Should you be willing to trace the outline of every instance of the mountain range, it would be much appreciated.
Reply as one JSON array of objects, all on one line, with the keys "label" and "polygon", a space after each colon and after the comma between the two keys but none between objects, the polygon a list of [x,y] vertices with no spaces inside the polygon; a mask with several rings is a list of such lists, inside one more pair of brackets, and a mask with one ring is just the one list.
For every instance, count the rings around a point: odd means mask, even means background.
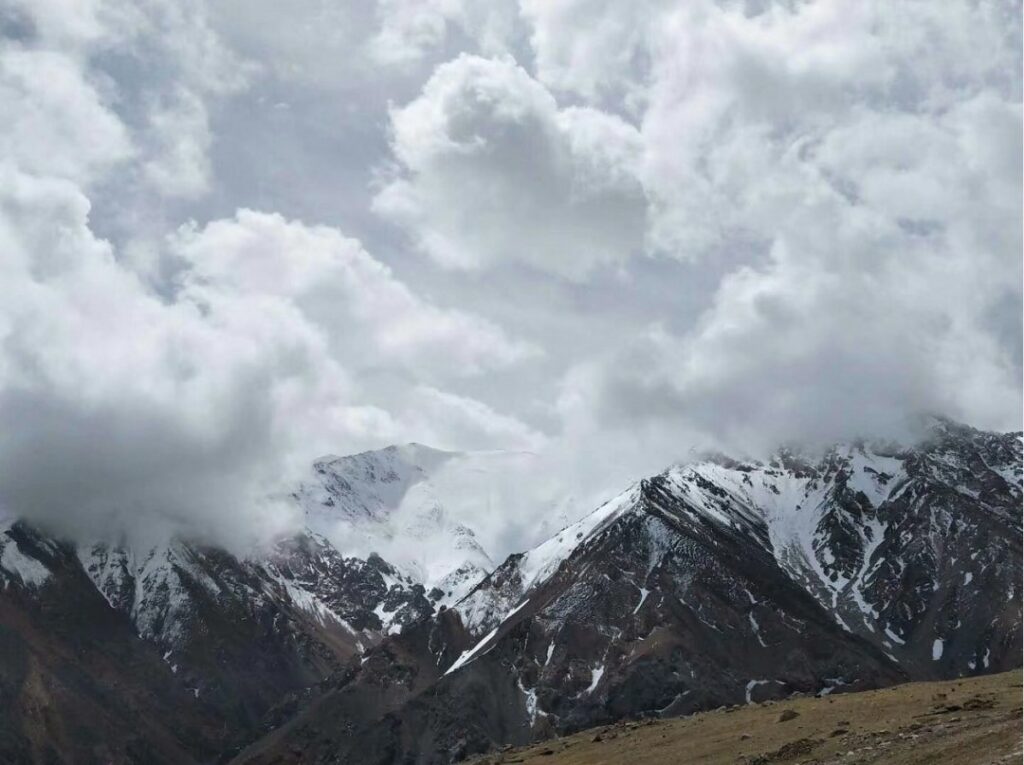
[{"label": "mountain range", "polygon": [[0,745],[3,762],[431,763],[457,761],[505,744],[520,744],[626,718],[673,716],[804,693],[827,695],[917,680],[984,674],[1021,666],[1021,433],[997,434],[937,419],[926,438],[914,446],[867,442],[841,443],[820,454],[785,448],[765,462],[707,455],[641,480],[531,549],[496,563],[450,509],[521,454],[453,454],[414,444],[318,461],[288,498],[304,521],[299,532],[243,554],[177,537],[142,546],[124,539],[62,540],[13,517],[0,530]]}]

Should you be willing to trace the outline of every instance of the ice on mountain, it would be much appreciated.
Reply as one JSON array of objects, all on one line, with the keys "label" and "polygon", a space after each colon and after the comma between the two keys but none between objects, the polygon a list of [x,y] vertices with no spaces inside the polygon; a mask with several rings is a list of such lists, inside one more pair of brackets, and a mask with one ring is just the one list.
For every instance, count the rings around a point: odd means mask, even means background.
[{"label": "ice on mountain", "polygon": [[14,539],[2,535],[0,539],[0,576],[8,580],[15,577],[23,586],[34,587],[39,587],[49,579],[51,573],[44,564],[38,560],[23,553]]}]

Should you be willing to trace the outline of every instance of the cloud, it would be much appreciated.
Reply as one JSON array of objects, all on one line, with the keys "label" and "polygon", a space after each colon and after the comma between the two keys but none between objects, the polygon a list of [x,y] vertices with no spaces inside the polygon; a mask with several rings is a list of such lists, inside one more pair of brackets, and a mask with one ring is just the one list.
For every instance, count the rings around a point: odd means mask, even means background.
[{"label": "cloud", "polygon": [[642,84],[650,58],[650,38],[652,27],[668,4],[659,0],[646,0],[625,4],[609,0],[521,0],[521,12],[530,25],[530,42],[534,55],[537,78],[551,88],[576,94],[592,102],[606,101],[629,110],[638,108],[643,97]]},{"label": "cloud", "polygon": [[54,175],[87,184],[133,155],[134,149],[129,133],[75,58],[55,51],[35,50],[11,44],[0,51],[0,100],[5,106],[5,124],[0,133],[0,155],[9,160],[14,158],[28,171],[44,175]]},{"label": "cloud", "polygon": [[332,353],[356,369],[385,365],[404,368],[422,379],[448,379],[474,375],[520,362],[538,351],[534,347],[508,337],[498,326],[462,311],[442,309],[418,297],[356,241],[329,227],[304,225],[287,221],[278,215],[241,210],[234,219],[214,221],[201,230],[186,226],[175,236],[171,252],[188,264],[179,278],[184,294],[198,302],[211,299],[260,300],[286,303],[300,310],[322,330],[325,343]]},{"label": "cloud", "polygon": [[520,22],[517,4],[509,0],[482,3],[469,0],[377,0],[376,9],[377,31],[366,46],[373,61],[386,65],[410,67],[431,59],[454,37],[462,36],[463,40],[474,43],[477,52],[487,55],[507,54],[517,46],[524,31]]},{"label": "cloud", "polygon": [[[529,349],[506,338],[500,330],[467,314],[442,310],[416,297],[354,241],[327,227],[308,227],[273,216],[243,210],[235,218],[180,230],[167,245],[181,265],[174,295],[159,296],[118,263],[112,246],[89,231],[87,199],[68,181],[42,180],[9,169],[4,175],[0,234],[6,253],[1,301],[3,352],[0,356],[0,471],[5,477],[0,493],[3,507],[79,531],[94,528],[98,520],[134,515],[195,525],[208,534],[223,534],[241,515],[252,520],[277,482],[332,446],[379,438],[378,429],[396,427],[359,381],[363,368],[404,368],[422,380],[444,380],[514,363]],[[441,439],[454,412],[458,433],[478,424],[492,441],[528,434],[510,419],[435,389],[412,387],[416,423]]]},{"label": "cloud", "polygon": [[569,278],[581,279],[596,266],[620,262],[642,247],[646,201],[636,176],[642,151],[637,131],[619,118],[589,108],[559,108],[549,92],[510,59],[493,60],[464,55],[437,68],[417,99],[391,113],[394,150],[403,171],[374,199],[377,212],[407,227],[415,244],[445,268],[472,269],[500,262],[517,262]]},{"label": "cloud", "polygon": [[[496,448],[512,451],[540,451],[546,446],[547,438],[518,419],[502,413],[479,401],[427,386],[418,386],[408,399],[406,416],[413,433],[423,433],[427,438],[413,437],[418,441],[425,440],[442,448],[466,451],[483,451]],[[443,423],[443,430],[438,430],[437,423]]]},{"label": "cloud", "polygon": [[750,14],[705,3],[674,10],[662,24],[664,39],[655,46],[648,106],[641,125],[645,148],[644,184],[652,204],[650,240],[664,256],[699,260],[719,257],[730,247],[748,248],[758,256],[724,276],[697,324],[682,331],[657,326],[591,365],[593,415],[610,427],[645,421],[672,423],[691,440],[724,442],[733,448],[767,448],[782,440],[823,440],[902,431],[912,413],[933,409],[991,428],[1020,427],[1020,318],[1003,319],[995,333],[992,318],[1007,301],[1020,305],[1020,90],[1003,68],[1019,57],[1019,41],[1009,38],[993,6],[922,6],[912,12],[889,5],[813,3]]},{"label": "cloud", "polygon": [[1021,427],[1021,100],[1019,6],[1005,3],[753,2],[581,0],[348,4],[144,0],[14,1],[3,11],[0,75],[0,409],[0,503],[79,532],[168,524],[221,540],[280,527],[290,519],[265,498],[314,457],[415,440],[452,449],[518,449],[536,453],[527,466],[502,476],[485,520],[476,494],[461,504],[458,519],[484,530],[497,555],[528,542],[547,516],[571,504],[581,513],[634,479],[707,445],[752,452],[789,439],[820,440],[892,432],[920,409],[933,409],[990,428]]},{"label": "cloud", "polygon": [[[207,98],[229,98],[243,86],[247,65],[230,72],[234,58],[195,8],[153,2],[132,13],[116,3],[84,9],[62,20],[57,5],[26,6],[24,36],[0,53],[0,95],[13,116],[0,127],[0,276],[0,511],[26,516],[75,537],[169,529],[237,545],[252,542],[287,527],[295,519],[271,499],[319,454],[381,446],[415,430],[449,443],[466,437],[483,446],[512,437],[527,441],[536,437],[526,426],[444,386],[521,363],[540,351],[471,312],[441,307],[412,290],[354,240],[332,226],[306,224],[242,208],[234,215],[154,233],[131,230],[124,246],[96,232],[94,198],[115,198],[105,209],[156,210],[172,199],[204,197],[214,180],[209,153],[213,145]],[[151,81],[112,77],[101,64],[110,50],[157,68]],[[136,236],[143,236],[156,267],[139,270]]]},{"label": "cloud", "polygon": [[212,140],[207,112],[201,100],[188,90],[181,90],[165,101],[155,104],[150,108],[148,137],[153,145],[152,156],[143,166],[143,177],[160,194],[167,197],[191,197],[200,195],[209,188],[210,165],[208,155]]}]

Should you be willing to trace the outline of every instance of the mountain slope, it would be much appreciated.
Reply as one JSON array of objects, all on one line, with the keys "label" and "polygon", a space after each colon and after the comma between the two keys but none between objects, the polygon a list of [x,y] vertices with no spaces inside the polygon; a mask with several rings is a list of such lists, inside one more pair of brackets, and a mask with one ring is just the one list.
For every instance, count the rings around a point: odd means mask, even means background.
[{"label": "mountain slope", "polygon": [[[33,615],[43,606],[51,622],[85,625],[131,637],[132,650],[156,658],[158,671],[145,675],[144,687],[178,701],[154,719],[197,714],[213,727],[208,751],[231,752],[289,713],[314,686],[386,636],[431,616],[441,602],[460,597],[483,577],[492,564],[469,528],[447,521],[443,493],[431,486],[432,469],[470,458],[411,445],[316,462],[310,479],[293,494],[305,526],[293,536],[242,555],[177,537],[146,545],[100,539],[74,546],[49,538],[19,521],[7,520],[0,532],[0,631],[18,646],[26,642]],[[30,681],[16,652],[0,659],[0,672],[12,672],[11,699],[27,692]],[[415,557],[405,556],[399,567],[383,559],[375,550],[397,550],[399,544],[431,561],[429,566],[418,566]],[[60,742],[59,719],[41,720],[41,738]],[[13,734],[21,753],[30,751],[24,736],[32,725],[15,721]],[[68,652],[70,638],[59,632],[53,638],[54,650]],[[341,545],[359,539],[358,555],[343,553]]]},{"label": "mountain slope", "polygon": [[615,724],[520,749],[512,749],[475,760],[475,765],[497,765],[501,763],[530,763],[537,765],[657,765],[668,762],[698,762],[710,765],[764,765],[771,763],[816,763],[820,765],[921,765],[925,763],[955,763],[959,765],[1008,765],[1021,760],[1021,672],[1016,671],[949,682],[911,683],[887,689],[819,698],[801,698],[721,709],[679,719]]},{"label": "mountain slope", "polygon": [[864,443],[843,444],[816,456],[785,449],[765,463],[711,455],[639,482],[533,549],[494,566],[470,530],[451,519],[486,507],[489,484],[516,454],[461,455],[413,445],[318,461],[291,497],[304,522],[295,535],[243,555],[180,538],[144,545],[100,539],[71,546],[9,519],[0,531],[0,699],[11,712],[0,723],[0,753],[9,761],[207,762],[239,753],[238,762],[446,762],[502,744],[519,744],[625,718],[664,717],[804,693],[825,695],[888,685],[904,680],[957,677],[1019,667],[1021,646],[1021,435],[993,434],[938,420],[927,440],[914,447]]},{"label": "mountain slope", "polygon": [[78,565],[74,549],[42,537],[22,524],[15,524],[0,533],[0,587],[0,760],[5,763],[78,762],[196,763],[213,761],[223,750],[223,718],[176,680],[155,646],[137,636],[130,621],[107,604]]},{"label": "mountain slope", "polygon": [[[393,674],[371,662],[350,669],[317,705],[295,720],[271,744],[251,750],[242,761],[288,763],[291,749],[317,762],[446,761],[505,742],[515,744],[632,715],[670,715],[804,692],[824,694],[882,686],[908,678],[950,677],[1020,666],[1021,436],[988,434],[939,420],[927,441],[914,448],[861,444],[839,446],[814,461],[788,451],[766,464],[716,458],[676,467],[635,486],[532,551],[512,556],[440,619],[401,636],[404,657],[424,657]],[[381,687],[392,688],[386,704],[361,704]],[[389,642],[369,654],[394,649]],[[344,729],[335,723],[346,709]]]}]

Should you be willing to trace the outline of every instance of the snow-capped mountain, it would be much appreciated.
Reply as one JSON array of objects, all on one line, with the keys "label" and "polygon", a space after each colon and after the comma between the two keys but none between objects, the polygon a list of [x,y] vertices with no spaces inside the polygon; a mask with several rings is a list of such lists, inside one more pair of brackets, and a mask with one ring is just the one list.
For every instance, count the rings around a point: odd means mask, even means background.
[{"label": "snow-capped mountain", "polygon": [[[291,495],[305,523],[295,534],[242,555],[177,537],[143,545],[102,539],[72,544],[49,538],[19,520],[9,518],[0,530],[0,589],[5,597],[16,593],[30,610],[73,577],[76,589],[93,589],[58,604],[74,622],[78,599],[100,597],[107,608],[123,616],[130,631],[149,644],[179,686],[223,720],[228,742],[247,740],[264,724],[264,716],[290,694],[300,693],[342,667],[349,658],[465,595],[494,567],[471,529],[448,518],[446,487],[468,485],[458,478],[460,471],[482,472],[502,456],[456,454],[411,445],[316,461],[307,479]],[[445,484],[439,487],[432,480],[443,469]]]},{"label": "snow-capped mountain", "polygon": [[[511,556],[454,607],[369,651],[360,667],[291,724],[281,744],[323,762],[387,761],[387,755],[424,763],[631,716],[676,714],[803,693],[825,694],[880,686],[907,679],[954,677],[1019,667],[1021,651],[1021,434],[991,434],[938,420],[927,440],[914,448],[864,443],[842,444],[815,458],[784,450],[767,463],[712,457],[677,466],[638,483],[532,550]],[[367,694],[377,698],[384,687],[390,702],[361,715]],[[349,719],[343,736],[323,735],[340,715]],[[272,762],[274,747],[246,762]]]},{"label": "snow-capped mountain", "polygon": [[143,549],[100,541],[77,546],[81,563],[111,606],[129,614],[140,636],[156,641],[167,651],[177,650],[187,640],[198,590],[217,597],[229,590],[241,600],[257,604],[272,601],[286,603],[346,638],[356,651],[432,612],[435,606],[460,599],[494,567],[470,528],[448,520],[442,497],[429,478],[446,463],[467,460],[467,455],[444,452],[412,444],[344,457],[330,457],[315,461],[310,477],[291,494],[301,511],[304,526],[293,536],[259,548],[242,557],[175,538]]},{"label": "snow-capped mountain", "polygon": [[[365,558],[374,552],[388,560],[407,578],[423,585],[434,603],[447,605],[460,599],[495,566],[469,527],[450,518],[447,506],[454,491],[472,493],[481,481],[450,480],[452,476],[462,479],[500,469],[501,463],[515,454],[444,452],[415,443],[344,457],[328,457],[315,462],[312,476],[294,495],[302,509],[308,531],[322,536],[345,554]],[[443,485],[436,479],[443,474]]]},{"label": "snow-capped mountain", "polygon": [[[469,629],[477,635],[493,629],[566,563],[628,515],[652,516],[650,503],[669,505],[684,520],[743,534],[750,542],[771,553],[780,569],[828,609],[843,629],[869,639],[902,664],[918,661],[926,674],[934,661],[962,673],[989,665],[993,653],[984,641],[965,643],[961,610],[974,608],[984,591],[993,605],[992,624],[1003,623],[1007,604],[1016,630],[1020,630],[1019,550],[1021,519],[1021,441],[1017,435],[994,436],[940,420],[921,449],[902,449],[894,445],[856,443],[835,447],[812,463],[786,450],[767,463],[735,461],[718,456],[671,468],[661,475],[641,482],[531,551],[511,558],[457,607]],[[653,555],[663,555],[664,528],[654,527],[649,534]],[[644,586],[655,567],[636,583],[642,601],[651,591]],[[990,615],[975,615],[972,621],[988,624]]]},{"label": "snow-capped mountain", "polygon": [[[261,732],[278,729],[240,754],[238,762],[444,762],[503,743],[516,743],[626,717],[676,714],[803,693],[837,693],[916,679],[953,677],[1019,667],[1021,651],[1021,435],[986,433],[940,419],[924,442],[912,447],[872,443],[841,444],[817,456],[784,449],[766,463],[708,455],[638,482],[532,549],[493,565],[471,530],[456,521],[488,506],[488,486],[515,455],[447,453],[416,445],[319,460],[291,497],[305,522],[297,534],[243,556],[176,538],[142,548],[102,542],[72,545],[46,537],[20,521],[0,528],[0,625],[15,640],[0,666],[15,682],[8,720],[0,725],[1,756],[20,757],[19,740],[79,740],[52,727],[61,716],[100,730],[114,760],[155,762],[153,742],[177,754],[166,761],[209,761],[237,751]],[[41,686],[57,714],[39,716]],[[178,720],[141,731],[139,719]],[[79,656],[80,669],[68,676],[69,656]]]}]

